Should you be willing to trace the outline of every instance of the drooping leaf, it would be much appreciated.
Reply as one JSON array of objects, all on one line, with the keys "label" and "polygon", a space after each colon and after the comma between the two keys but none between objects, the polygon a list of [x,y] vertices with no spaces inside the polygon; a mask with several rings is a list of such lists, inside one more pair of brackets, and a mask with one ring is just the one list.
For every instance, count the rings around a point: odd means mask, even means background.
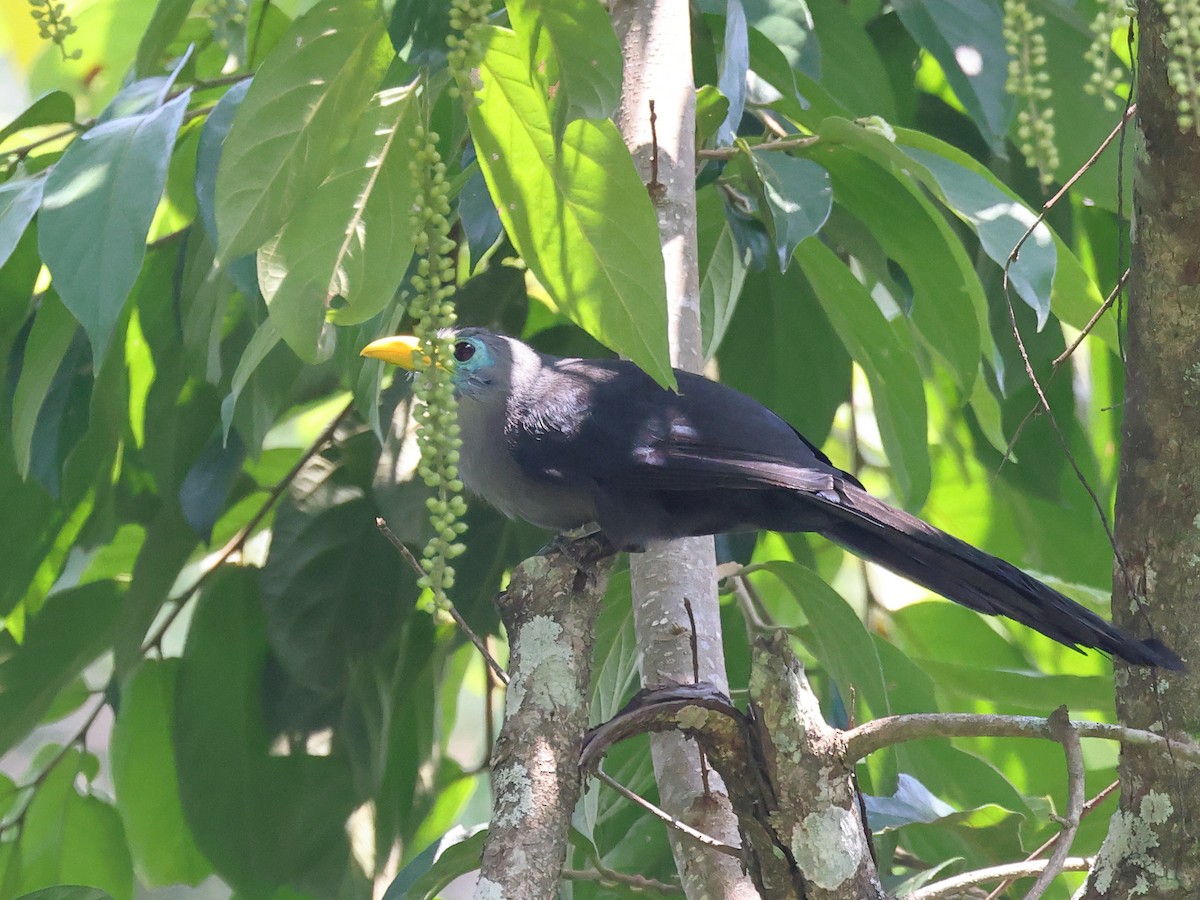
[{"label": "drooping leaf", "polygon": [[23,111],[0,130],[0,146],[4,143],[7,139],[25,129],[54,124],[73,122],[75,114],[74,98],[69,94],[60,90],[53,90],[39,96]]},{"label": "drooping leaf", "polygon": [[23,644],[11,655],[0,661],[0,753],[6,752],[27,734],[40,719],[63,687],[100,654],[110,642],[121,593],[115,582],[103,580],[53,595],[28,625]]},{"label": "drooping leaf", "polygon": [[148,112],[109,120],[92,128],[72,143],[47,179],[39,221],[39,248],[63,303],[85,328],[97,360],[101,360],[125,302],[137,278],[145,253],[145,238],[164,187],[171,150],[191,93],[187,90],[173,100]]},{"label": "drooping leaf", "polygon": [[408,266],[414,240],[409,218],[415,190],[408,170],[409,155],[408,139],[417,123],[416,93],[413,86],[380,91],[372,99],[326,180],[300,204],[278,235],[258,252],[258,279],[271,316],[284,339],[303,360],[315,362],[322,324],[327,316],[340,325],[356,324],[377,315],[394,295]]},{"label": "drooping leaf", "polygon": [[200,849],[223,879],[247,895],[268,895],[283,885],[301,886],[320,896],[333,896],[346,873],[349,854],[344,824],[355,803],[344,761],[336,756],[316,757],[299,751],[286,756],[270,756],[260,701],[267,646],[254,576],[248,571],[225,570],[209,581],[194,613],[177,678],[173,739],[182,804],[186,821]]},{"label": "drooping leaf", "polygon": [[390,58],[382,19],[363,0],[323,0],[299,18],[257,72],[224,142],[216,182],[215,208],[218,230],[218,258],[227,262],[257,249],[281,229],[293,211],[323,182],[341,145],[365,111]]},{"label": "drooping leaf", "polygon": [[699,256],[702,269],[701,280],[701,321],[704,358],[711,359],[716,353],[732,321],[747,273],[746,252],[739,247],[731,226],[725,216],[722,203],[714,191],[706,191],[697,195],[698,206],[704,204],[704,209],[698,211],[700,221]]},{"label": "drooping leaf", "polygon": [[[834,200],[855,215],[873,234],[889,258],[899,265],[914,291],[911,319],[932,350],[947,363],[959,389],[968,396],[978,371],[986,324],[987,300],[972,261],[942,214],[907,174],[885,167],[848,147],[832,146],[814,155],[833,177]],[[872,135],[864,128],[830,121],[829,128],[839,128],[839,139],[870,141]]]},{"label": "drooping leaf", "polygon": [[906,773],[899,773],[896,791],[889,797],[862,795],[871,831],[876,832],[917,822],[933,822],[955,813],[954,808],[939,799],[914,777]]},{"label": "drooping leaf", "polygon": [[[1041,305],[1047,273],[1053,278],[1048,306],[1061,320],[1080,330],[1087,325],[1103,301],[1093,279],[1087,272],[1076,255],[1059,236],[1042,224],[1021,249],[1020,256],[1010,271],[1014,286],[1023,300],[1037,312],[1040,308],[1029,299],[1033,295]],[[958,180],[964,178],[962,170],[987,184],[995,193],[994,206],[982,208],[978,224],[967,218],[983,239],[985,229],[991,231],[992,246],[985,245],[985,251],[1002,267],[1017,241],[1031,222],[1020,198],[983,165],[962,151],[925,134],[907,129],[897,129],[897,142],[906,153],[915,150],[924,151],[924,168],[937,180],[949,203],[955,203],[942,181],[948,177]],[[1094,323],[1090,332],[1115,351],[1119,346],[1114,317],[1105,317]],[[989,189],[977,181],[968,196],[960,199],[965,208],[970,197],[987,198]],[[1014,220],[1022,226],[1016,237],[1010,237]],[[928,159],[931,153],[943,159],[940,163]],[[1047,245],[1047,237],[1054,243],[1052,248]],[[1011,207],[1020,204],[1020,213]]]},{"label": "drooping leaf", "polygon": [[758,180],[753,186],[766,210],[765,222],[774,241],[781,271],[786,270],[795,248],[801,241],[818,233],[828,218],[832,208],[833,194],[829,173],[815,161],[774,153],[750,154],[750,161]]},{"label": "drooping leaf", "polygon": [[161,58],[178,35],[193,5],[194,0],[158,0],[149,23],[141,36],[134,64],[134,72],[142,78],[155,73]]},{"label": "drooping leaf", "polygon": [[919,508],[927,495],[931,483],[923,383],[910,341],[902,323],[888,323],[866,289],[834,253],[817,240],[812,239],[797,247],[796,258],[833,326],[852,356],[864,370],[870,385],[876,419],[901,496],[908,507]]},{"label": "drooping leaf", "polygon": [[898,0],[893,5],[902,22],[918,43],[938,61],[956,95],[970,114],[983,137],[995,150],[1001,150],[1007,129],[1013,100],[1005,90],[1008,68],[1008,56],[1004,46],[1001,4],[995,0]]},{"label": "drooping leaf", "polygon": [[411,65],[428,67],[435,70],[444,67],[447,54],[446,38],[450,33],[450,10],[448,4],[423,0],[397,0],[393,7],[387,28],[388,34],[396,52],[402,54]]},{"label": "drooping leaf", "polygon": [[487,834],[486,829],[464,838],[461,833],[448,834],[440,841],[431,845],[401,870],[383,895],[383,900],[431,900],[454,879],[477,868]]},{"label": "drooping leaf", "polygon": [[21,832],[21,873],[19,895],[39,889],[70,891],[98,890],[101,896],[110,895],[115,900],[133,900],[134,886],[133,868],[121,822],[114,808],[93,794],[80,794],[73,783],[81,773],[90,780],[94,775],[95,758],[71,749],[46,777],[31,801]]},{"label": "drooping leaf", "polygon": [[605,344],[629,357],[665,386],[674,384],[668,354],[663,267],[656,220],[645,188],[614,125],[609,121],[576,120],[566,126],[561,143],[555,146],[546,100],[529,79],[529,63],[519,39],[510,31],[489,26],[481,69],[480,103],[469,112],[480,163],[503,222],[515,246],[564,313]]},{"label": "drooping leaf", "polygon": [[555,101],[566,103],[563,124],[581,118],[608,118],[615,112],[620,96],[623,65],[620,46],[605,8],[593,0],[512,0],[506,6],[513,29],[531,48],[536,45],[539,31],[544,29],[556,55],[561,85]]},{"label": "drooping leaf", "polygon": [[221,403],[221,422],[225,436],[229,434],[238,400],[242,392],[254,371],[281,340],[281,335],[274,320],[267,318],[256,330],[240,359],[233,375],[230,392]]},{"label": "drooping leaf", "polygon": [[210,874],[213,869],[197,848],[183,817],[171,733],[178,659],[146,660],[126,685],[112,735],[110,749],[117,804],[125,829],[130,849],[143,880],[151,887],[179,883],[196,885]]},{"label": "drooping leaf", "polygon": [[3,266],[13,252],[41,203],[45,180],[41,178],[21,179],[15,178],[0,185],[0,266]]},{"label": "drooping leaf", "polygon": [[728,101],[727,113],[717,132],[717,143],[721,146],[732,145],[737,136],[737,130],[745,110],[746,98],[746,84],[750,61],[748,27],[745,12],[741,0],[729,0],[726,13],[724,39],[722,43],[721,68],[718,84],[719,91]]},{"label": "drooping leaf", "polygon": [[179,491],[179,503],[184,518],[194,531],[205,541],[211,540],[212,530],[229,497],[246,455],[246,449],[237,433],[233,432],[226,441],[219,432],[214,434],[201,450],[199,455],[184,479]]},{"label": "drooping leaf", "polygon": [[78,328],[78,324],[53,292],[48,292],[43,298],[23,353],[23,363],[12,402],[13,411],[12,432],[13,450],[19,474],[26,478],[30,472],[35,428],[54,379],[61,366]]},{"label": "drooping leaf", "polygon": [[343,687],[348,671],[347,661],[362,657],[392,633],[418,593],[399,556],[374,524],[377,513],[360,488],[344,482],[340,473],[325,464],[313,466],[304,494],[285,501],[276,514],[270,552],[262,573],[262,594],[269,641],[281,663],[293,678],[311,688],[329,691]]},{"label": "drooping leaf", "polygon": [[[814,78],[819,78],[822,65],[822,55],[811,13],[805,0],[741,0],[748,25],[773,43],[783,55],[789,66]],[[707,13],[726,14],[726,0],[704,0],[700,7]]]}]

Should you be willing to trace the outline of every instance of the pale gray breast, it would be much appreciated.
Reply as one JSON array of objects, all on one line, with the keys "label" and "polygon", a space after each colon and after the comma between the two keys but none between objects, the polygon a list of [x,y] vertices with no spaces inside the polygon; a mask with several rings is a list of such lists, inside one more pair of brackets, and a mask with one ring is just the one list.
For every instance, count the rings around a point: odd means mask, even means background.
[{"label": "pale gray breast", "polygon": [[459,401],[459,421],[463,445],[460,456],[460,475],[465,485],[508,517],[521,519],[543,528],[564,531],[597,521],[591,497],[583,492],[529,478],[517,465],[510,452],[510,436],[505,434],[505,412],[503,403],[490,402],[494,399],[462,396]]}]

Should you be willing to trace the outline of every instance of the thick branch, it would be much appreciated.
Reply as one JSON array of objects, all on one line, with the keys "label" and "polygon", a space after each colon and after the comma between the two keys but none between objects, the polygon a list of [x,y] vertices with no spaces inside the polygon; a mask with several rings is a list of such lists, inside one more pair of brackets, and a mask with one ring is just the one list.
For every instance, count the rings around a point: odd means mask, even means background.
[{"label": "thick branch", "polygon": [[550,900],[557,897],[566,855],[570,818],[580,792],[578,759],[586,724],[596,621],[612,561],[611,555],[596,560],[607,546],[601,539],[587,538],[572,545],[558,541],[517,567],[499,606],[510,640],[510,672],[505,719],[493,753],[492,774],[494,805],[490,830],[484,848],[476,898],[503,896],[507,900]]}]

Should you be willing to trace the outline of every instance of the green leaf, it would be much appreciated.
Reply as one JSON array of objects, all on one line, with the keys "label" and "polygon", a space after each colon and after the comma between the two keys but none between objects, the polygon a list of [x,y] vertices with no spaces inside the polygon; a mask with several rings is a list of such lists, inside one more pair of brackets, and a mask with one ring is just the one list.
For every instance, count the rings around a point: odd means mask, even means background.
[{"label": "green leaf", "polygon": [[[752,272],[746,280],[738,315],[734,317],[718,357],[723,381],[763,402],[818,446],[823,444],[831,428],[836,411],[850,396],[852,368],[850,357],[809,285],[795,271],[783,276],[774,273]],[[804,391],[796,391],[796,385],[804,385]]]},{"label": "green leaf", "polygon": [[128,843],[142,880],[150,887],[179,883],[195,885],[211,874],[212,867],[199,851],[183,817],[171,736],[178,659],[148,660],[139,667],[124,689],[110,744],[112,772],[119,812],[125,827]]},{"label": "green leaf", "polygon": [[263,63],[250,86],[224,143],[217,177],[215,206],[218,229],[218,256],[224,263],[257,249],[281,229],[295,209],[323,182],[341,145],[365,111],[390,58],[383,21],[364,0],[324,0],[300,17]]},{"label": "green leaf", "polygon": [[623,70],[621,50],[609,16],[604,7],[593,0],[510,0],[506,6],[513,29],[530,46],[529,59],[533,58],[540,31],[544,29],[556,54],[561,85],[555,102],[565,103],[565,120],[609,118],[615,111],[619,101]]},{"label": "green leaf", "polygon": [[252,572],[224,569],[208,583],[196,607],[180,665],[175,696],[174,742],[176,766],[185,819],[200,849],[223,879],[249,896],[270,895],[278,885],[300,886],[317,896],[334,896],[347,868],[349,853],[344,821],[356,805],[344,761],[336,756],[314,757],[297,750],[286,756],[272,756],[263,723],[261,696],[267,649],[259,598]]},{"label": "green leaf", "polygon": [[[1078,329],[1083,329],[1104,302],[1095,283],[1071,248],[1055,233],[1042,223],[1021,250],[1020,258],[1011,269],[1014,284],[1023,299],[1036,310],[1028,295],[1036,296],[1041,304],[1047,270],[1054,277],[1048,306],[1060,319]],[[984,207],[978,224],[967,218],[983,239],[985,226],[996,228],[993,239],[996,246],[984,249],[1002,267],[1017,240],[1028,226],[1025,208],[1022,199],[983,165],[959,149],[920,132],[897,128],[897,142],[905,152],[924,151],[923,164],[953,208],[959,201],[968,206],[966,199],[954,200],[942,180],[963,180],[962,169],[971,177],[986,182],[995,195],[996,223],[988,207]],[[1093,325],[1090,334],[1105,342],[1114,351],[1119,349],[1114,317],[1103,317]],[[1009,237],[1011,219],[1023,223],[1015,239],[999,240],[1001,235]],[[978,197],[987,197],[988,188],[977,181],[969,194]],[[942,159],[941,163],[928,159],[934,154]],[[1053,242],[1053,250],[1046,245],[1047,235]]]},{"label": "green leaf", "polygon": [[12,402],[13,410],[12,432],[13,448],[19,474],[23,477],[29,476],[35,428],[53,381],[66,355],[79,326],[54,293],[50,290],[43,298],[32,328],[22,359],[23,363]]},{"label": "green leaf", "polygon": [[645,188],[614,125],[609,121],[576,120],[567,125],[560,145],[554,143],[547,101],[529,79],[529,62],[519,39],[510,31],[489,26],[485,34],[487,48],[480,68],[483,86],[469,115],[481,167],[509,235],[522,257],[565,314],[600,341],[633,360],[666,387],[675,385],[668,352],[664,275],[656,218]]},{"label": "green leaf", "polygon": [[393,7],[387,30],[392,43],[397,53],[402,53],[407,48],[409,52],[403,56],[411,65],[428,67],[435,72],[444,67],[447,55],[446,37],[450,34],[449,4],[424,0],[397,0]]},{"label": "green leaf", "polygon": [[4,265],[13,252],[41,203],[45,181],[40,177],[30,179],[13,179],[0,185],[0,266]]},{"label": "green leaf", "polygon": [[81,887],[69,888],[64,886],[86,884],[104,896],[104,891],[116,900],[132,900],[134,889],[133,868],[121,822],[114,808],[95,796],[79,794],[73,784],[89,763],[89,757],[71,749],[65,754],[38,789],[28,809],[21,835],[21,892],[56,886],[61,890],[87,890]]},{"label": "green leaf", "polygon": [[[786,59],[790,66],[814,78],[820,77],[823,56],[811,13],[805,0],[741,0],[749,27],[758,31],[773,43]],[[725,11],[725,2],[718,3],[709,0],[703,5],[707,12]]]},{"label": "green leaf", "polygon": [[[699,257],[703,267],[701,281],[701,321],[705,359],[711,359],[717,352],[733,319],[747,274],[746,253],[739,246],[715,190],[700,192],[696,200],[706,208],[698,211],[701,232],[698,237],[701,244]],[[716,232],[711,238],[709,232]]]},{"label": "green leaf", "polygon": [[383,896],[383,900],[432,900],[453,880],[478,868],[487,833],[486,828],[454,843],[458,835],[448,834],[442,841],[427,848],[399,872]]},{"label": "green leaf", "polygon": [[754,566],[749,571],[767,571],[783,583],[803,610],[810,626],[813,643],[808,649],[817,657],[833,678],[845,703],[853,696],[865,705],[870,717],[884,716],[891,713],[881,662],[873,646],[871,637],[862,622],[847,602],[811,569],[794,562],[769,562]]},{"label": "green leaf", "polygon": [[103,652],[110,642],[121,596],[117,583],[104,580],[52,595],[35,618],[29,622],[23,643],[9,656],[0,660],[0,753],[6,753],[39,722],[58,694],[81,670]]},{"label": "green leaf", "polygon": [[893,90],[876,44],[879,39],[875,30],[876,22],[865,28],[857,19],[850,5],[839,0],[807,0],[814,23],[814,30],[821,47],[821,64],[820,83],[855,116],[878,115],[890,121],[896,121],[897,113]]},{"label": "green leaf", "polygon": [[329,176],[285,224],[282,231],[258,252],[258,280],[270,314],[284,339],[301,358],[315,363],[322,324],[334,298],[341,299],[328,316],[340,325],[357,324],[377,315],[393,297],[405,274],[415,244],[409,217],[416,193],[407,167],[411,152],[407,142],[417,124],[417,93],[412,86],[385,90],[375,95]]},{"label": "green leaf", "polygon": [[18,900],[113,900],[112,896],[106,892],[97,888],[78,885],[58,886],[46,888],[22,895]]},{"label": "green leaf", "polygon": [[1009,268],[1009,279],[1019,296],[1037,313],[1039,330],[1044,326],[1050,311],[1052,289],[1057,259],[1053,235],[1044,223],[1035,223],[1038,217],[1024,205],[1012,199],[986,179],[936,154],[918,147],[908,147],[905,152],[928,170],[935,178],[949,207],[972,226],[979,236],[984,251],[1002,268],[1026,231],[1032,228],[1032,233],[1021,248],[1019,257]]},{"label": "green leaf", "polygon": [[954,696],[979,700],[995,705],[999,710],[1040,714],[1065,703],[1073,710],[1101,710],[1112,714],[1113,698],[1113,684],[1110,676],[1050,675],[1033,671],[1000,670],[968,664],[947,662],[931,659],[922,659],[917,662],[933,678],[940,689]]},{"label": "green leaf", "polygon": [[53,124],[74,122],[75,104],[72,95],[60,90],[53,90],[41,95],[11,121],[0,130],[0,145],[16,134],[25,129]]},{"label": "green leaf", "polygon": [[94,359],[101,360],[125,302],[137,278],[145,253],[145,238],[166,182],[170,153],[190,97],[189,91],[151,112],[104,121],[72,142],[47,179],[39,222],[39,248],[62,301],[84,327],[93,346]]},{"label": "green leaf", "polygon": [[870,385],[876,420],[903,502],[910,508],[920,508],[928,493],[931,481],[923,381],[909,339],[902,322],[888,323],[866,289],[834,253],[814,238],[797,247],[796,258],[833,326],[854,359],[862,366]]},{"label": "green leaf", "polygon": [[157,73],[160,61],[167,49],[178,35],[193,5],[194,0],[158,0],[150,21],[142,33],[134,63],[134,73],[139,77],[145,77]]},{"label": "green leaf", "polygon": [[795,248],[801,241],[818,233],[829,217],[832,208],[833,196],[829,173],[814,161],[773,153],[749,153],[752,164],[761,182],[761,199],[769,213],[766,223],[775,243],[781,272],[786,270]]},{"label": "green leaf", "polygon": [[983,336],[986,332],[987,300],[972,261],[944,217],[909,175],[890,166],[886,168],[856,151],[872,152],[871,144],[886,141],[876,133],[841,120],[831,120],[822,125],[822,135],[838,143],[853,141],[853,148],[832,146],[814,155],[833,176],[834,198],[866,225],[911,282],[914,292],[911,319],[932,350],[946,362],[960,391],[968,397],[979,368]]},{"label": "green leaf", "polygon": [[230,392],[222,401],[220,410],[223,433],[228,436],[238,400],[253,372],[282,339],[274,320],[267,318],[256,330],[239,361],[232,378]]},{"label": "green leaf", "polygon": [[197,543],[196,533],[185,522],[176,503],[165,502],[151,521],[134,567],[131,582],[120,612],[118,633],[114,648],[115,674],[119,682],[141,662],[143,642],[161,608],[166,601],[184,565]]},{"label": "green leaf", "polygon": [[956,95],[971,116],[983,136],[997,153],[1002,151],[1013,102],[1005,89],[1009,58],[1004,47],[1001,4],[992,0],[896,0],[893,7],[909,32],[939,63]]},{"label": "green leaf", "polygon": [[349,659],[361,657],[393,633],[401,617],[410,610],[418,592],[405,570],[403,560],[375,525],[376,510],[358,488],[342,483],[341,474],[326,464],[311,469],[305,495],[287,499],[276,512],[269,555],[261,573],[264,611],[270,643],[281,664],[301,685],[327,691],[341,689],[347,676]]}]

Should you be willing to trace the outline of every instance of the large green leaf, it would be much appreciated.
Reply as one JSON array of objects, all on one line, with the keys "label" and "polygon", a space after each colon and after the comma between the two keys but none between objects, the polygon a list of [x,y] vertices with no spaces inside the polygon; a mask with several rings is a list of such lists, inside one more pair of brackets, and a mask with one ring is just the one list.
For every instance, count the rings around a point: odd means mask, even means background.
[{"label": "large green leaf", "polygon": [[902,323],[888,323],[865,288],[836,255],[818,240],[812,239],[797,247],[796,258],[834,328],[854,359],[862,366],[870,385],[876,420],[902,498],[907,506],[917,509],[923,504],[931,482],[923,381],[914,356],[912,345]]},{"label": "large green leaf", "polygon": [[285,501],[276,514],[270,552],[262,573],[263,605],[271,647],[289,675],[308,687],[327,691],[341,689],[347,676],[349,660],[361,658],[393,633],[419,593],[400,556],[374,525],[377,512],[360,488],[344,483],[343,474],[325,464],[312,467],[305,477],[305,492]]},{"label": "large green leaf", "polygon": [[664,275],[656,220],[647,192],[614,125],[609,121],[578,120],[567,124],[560,144],[554,143],[547,100],[530,80],[528,56],[513,31],[492,27],[486,31],[486,51],[481,64],[482,89],[477,93],[480,103],[469,112],[480,165],[511,240],[563,312],[599,340],[633,360],[666,387],[674,384],[668,353]]},{"label": "large green leaf", "polygon": [[45,181],[41,178],[22,179],[15,178],[0,185],[0,267],[4,264],[13,252],[41,203]]},{"label": "large green leaf", "polygon": [[[907,129],[896,129],[897,143],[906,154],[920,153],[919,159],[949,206],[975,228],[988,255],[1003,267],[1015,244],[1034,219],[1016,192],[1006,186],[989,169],[961,150],[924,133]],[[1040,313],[1044,302],[1063,321],[1081,330],[1097,311],[1103,301],[1095,282],[1066,243],[1043,223],[1037,227],[1021,249],[1019,258],[1010,269],[1011,281],[1023,300]],[[1105,317],[1095,323],[1090,333],[1104,342],[1115,351],[1118,347],[1115,317]],[[1049,299],[1045,300],[1047,276],[1052,278]]]},{"label": "large green leaf", "polygon": [[13,449],[18,471],[22,477],[27,477],[30,471],[34,432],[51,387],[79,326],[52,291],[43,297],[26,345],[20,374],[12,401],[13,412],[12,431]]},{"label": "large green leaf", "polygon": [[348,854],[345,820],[355,805],[346,767],[338,757],[314,757],[298,751],[286,756],[271,756],[260,703],[266,654],[265,629],[253,573],[226,569],[209,582],[195,610],[179,671],[175,697],[174,748],[184,815],[198,846],[224,880],[252,896],[270,895],[275,888],[286,884],[310,891],[314,896],[332,896],[346,874]]},{"label": "large green leaf", "polygon": [[186,90],[173,100],[148,112],[109,120],[93,128],[72,142],[47,179],[39,221],[39,250],[63,302],[84,327],[93,346],[94,359],[101,360],[125,302],[139,274],[145,252],[145,239],[165,184],[171,149],[191,95]]},{"label": "large green leaf", "polygon": [[750,273],[736,315],[718,357],[723,381],[763,402],[817,445],[823,444],[831,429],[836,411],[850,396],[852,368],[849,354],[809,285],[794,271],[783,277],[773,273]]},{"label": "large green leaf", "polygon": [[74,121],[75,103],[70,94],[59,90],[54,90],[40,96],[0,130],[0,145],[24,129],[60,123],[68,123]]},{"label": "large green leaf", "polygon": [[7,752],[40,720],[59,692],[87,665],[103,652],[110,642],[122,591],[115,582],[101,581],[58,593],[48,599],[38,615],[29,622],[24,642],[5,658],[0,657],[0,754]]},{"label": "large green leaf", "polygon": [[740,247],[724,212],[723,204],[715,188],[698,192],[698,256],[701,268],[701,280],[700,315],[705,359],[711,359],[716,353],[732,321],[747,274],[746,252]]},{"label": "large green leaf", "polygon": [[257,249],[280,230],[296,207],[310,196],[327,175],[338,150],[368,106],[391,55],[382,20],[370,4],[357,0],[324,0],[299,18],[258,70],[225,140],[216,181],[216,211],[219,259],[226,262]]},{"label": "large green leaf", "polygon": [[150,21],[141,35],[134,64],[134,72],[142,78],[157,73],[160,61],[169,46],[179,33],[193,5],[194,0],[158,0]]},{"label": "large green leaf", "polygon": [[199,852],[183,818],[171,736],[178,659],[159,660],[147,660],[135,673],[122,693],[120,709],[115,723],[110,744],[112,772],[118,806],[131,851],[143,881],[151,887],[178,883],[196,885],[210,874],[213,868]]},{"label": "large green leaf", "polygon": [[542,28],[548,36],[556,57],[561,84],[555,101],[565,104],[565,122],[581,118],[607,118],[614,113],[619,101],[623,69],[621,50],[605,7],[594,0],[510,0],[506,6],[512,26],[519,36],[529,43],[531,60]]},{"label": "large green leaf", "polygon": [[946,362],[960,390],[968,396],[978,371],[987,310],[986,298],[974,265],[953,229],[909,175],[893,166],[884,166],[857,151],[861,148],[869,152],[872,135],[867,129],[835,119],[822,126],[823,137],[828,128],[832,145],[813,155],[832,174],[835,200],[855,215],[874,235],[889,258],[899,265],[913,286],[912,320],[933,351]]},{"label": "large green leaf", "polygon": [[120,818],[113,807],[92,794],[81,795],[75,788],[76,777],[95,763],[93,758],[72,749],[60,760],[37,790],[26,814],[21,834],[21,876],[19,894],[43,888],[67,885],[87,885],[102,889],[116,900],[132,900],[134,892],[133,868]]},{"label": "large green leaf", "polygon": [[765,208],[763,218],[774,241],[781,270],[786,270],[797,244],[818,233],[830,215],[833,199],[829,173],[813,160],[796,158],[781,154],[747,154],[757,179],[752,187]]},{"label": "large green leaf", "polygon": [[862,702],[871,717],[880,717],[891,713],[882,666],[865,626],[847,602],[811,569],[794,562],[771,562],[755,566],[753,570],[768,571],[783,583],[803,610],[808,622],[814,642],[810,649],[831,674],[845,703],[853,696]]},{"label": "large green leaf", "polygon": [[1005,88],[1008,69],[1008,56],[1004,46],[1001,4],[995,0],[896,0],[893,7],[910,33],[939,63],[956,95],[970,114],[985,139],[997,150],[1002,148],[1013,102]]},{"label": "large green leaf", "polygon": [[[408,266],[414,243],[409,214],[416,195],[408,167],[409,155],[408,140],[417,123],[417,97],[414,86],[379,91],[372,99],[327,179],[298,206],[281,231],[258,252],[258,280],[271,317],[285,340],[303,360],[317,362],[319,334],[327,314],[339,324],[356,324],[377,315],[394,295]],[[335,297],[341,303],[330,310]]]}]

